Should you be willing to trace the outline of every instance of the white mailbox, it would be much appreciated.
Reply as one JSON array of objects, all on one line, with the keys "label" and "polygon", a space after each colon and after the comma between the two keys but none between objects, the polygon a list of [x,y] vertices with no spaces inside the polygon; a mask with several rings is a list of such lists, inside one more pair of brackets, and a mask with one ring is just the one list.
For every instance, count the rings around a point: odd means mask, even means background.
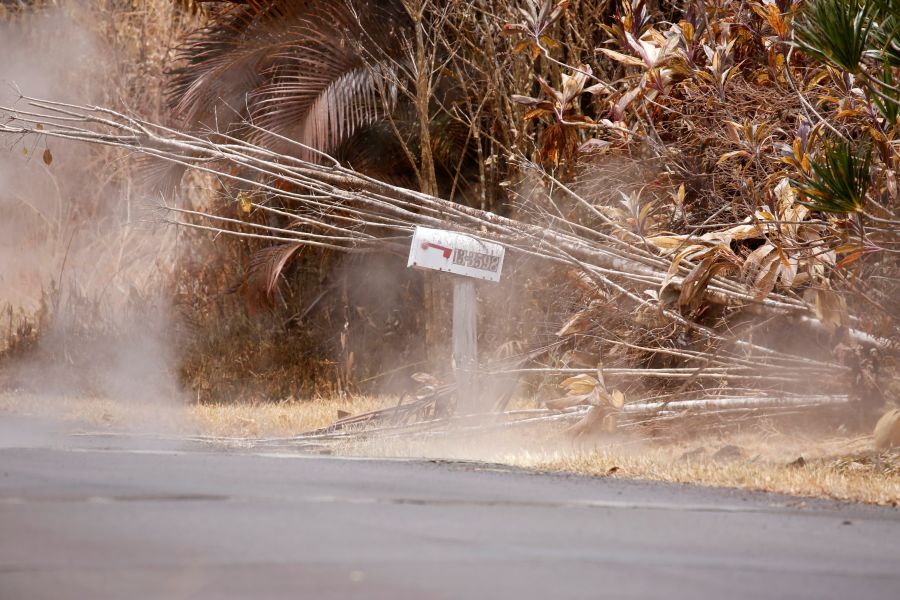
[{"label": "white mailbox", "polygon": [[415,230],[409,255],[408,266],[442,271],[495,282],[499,282],[504,258],[504,246],[467,235],[449,231],[433,229],[419,226]]}]

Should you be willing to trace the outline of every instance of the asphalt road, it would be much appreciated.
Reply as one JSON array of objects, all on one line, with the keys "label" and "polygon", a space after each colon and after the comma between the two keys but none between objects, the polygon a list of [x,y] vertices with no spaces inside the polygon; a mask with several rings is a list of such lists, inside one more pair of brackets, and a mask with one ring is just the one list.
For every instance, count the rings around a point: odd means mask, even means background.
[{"label": "asphalt road", "polygon": [[689,599],[777,598],[900,599],[900,511],[695,487],[526,473],[489,465],[416,461],[358,460],[203,449],[176,444],[162,447],[137,440],[23,434],[8,423],[0,428],[0,600],[205,599],[497,599],[642,598]]}]

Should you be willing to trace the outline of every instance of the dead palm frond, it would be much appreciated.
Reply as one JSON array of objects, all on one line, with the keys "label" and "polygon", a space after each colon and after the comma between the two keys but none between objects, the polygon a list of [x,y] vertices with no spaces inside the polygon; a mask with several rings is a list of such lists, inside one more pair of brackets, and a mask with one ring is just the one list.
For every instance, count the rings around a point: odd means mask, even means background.
[{"label": "dead palm frond", "polygon": [[361,43],[382,43],[379,52],[390,52],[399,32],[409,25],[399,2],[358,3],[341,0],[281,0],[273,2],[251,2],[227,5],[212,12],[209,24],[192,35],[181,45],[178,54],[184,65],[172,72],[169,94],[175,113],[187,124],[223,132],[246,119],[269,132],[269,145],[282,146],[282,150],[301,152],[303,146],[332,153],[342,142],[383,113],[383,103],[374,86],[373,73],[359,49]]},{"label": "dead palm frond", "polygon": [[[189,128],[232,134],[283,153],[314,161],[328,153],[359,170],[389,182],[410,185],[415,169],[410,160],[419,155],[421,117],[410,104],[407,92],[415,86],[409,79],[415,71],[407,64],[412,20],[401,0],[283,0],[255,1],[229,3],[210,11],[209,24],[190,35],[177,52],[183,65],[172,71],[168,94],[176,116]],[[472,178],[468,176],[475,157],[470,127],[448,113],[447,108],[465,103],[460,90],[438,76],[433,86],[434,101],[428,118],[433,155],[441,189],[451,196],[466,193]]]}]

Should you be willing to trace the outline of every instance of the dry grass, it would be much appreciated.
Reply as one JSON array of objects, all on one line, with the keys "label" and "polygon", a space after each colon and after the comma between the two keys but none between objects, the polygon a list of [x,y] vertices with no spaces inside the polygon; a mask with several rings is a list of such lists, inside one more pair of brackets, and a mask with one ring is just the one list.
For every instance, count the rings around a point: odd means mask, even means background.
[{"label": "dry grass", "polygon": [[169,429],[175,422],[180,411],[174,406],[152,407],[120,400],[68,395],[36,394],[16,392],[0,392],[0,415],[12,415],[64,421],[96,427],[127,428],[142,421],[147,427]]},{"label": "dry grass", "polygon": [[0,416],[7,414],[57,419],[79,424],[85,427],[173,434],[255,438],[290,436],[328,425],[336,420],[339,411],[358,413],[377,409],[396,403],[396,399],[370,396],[320,398],[306,401],[292,400],[277,402],[254,402],[223,404],[162,404],[150,405],[121,399],[0,393]]},{"label": "dry grass", "polygon": [[[633,478],[755,490],[801,496],[830,498],[895,506],[900,505],[900,459],[886,457],[881,467],[874,465],[870,439],[835,438],[827,440],[806,439],[801,443],[795,438],[785,435],[768,437],[746,435],[695,441],[690,444],[669,444],[653,447],[610,446],[589,451],[523,453],[510,460],[513,464],[538,470],[561,471],[590,475]],[[739,448],[740,457],[715,459],[715,453],[726,447]]]},{"label": "dry grass", "polygon": [[821,497],[894,506],[900,505],[900,458],[883,454],[881,466],[875,466],[871,436],[850,437],[809,430],[779,430],[768,424],[751,432],[694,436],[683,442],[651,442],[622,438],[589,444],[578,442],[556,432],[507,432],[485,436],[460,438],[444,437],[422,440],[395,440],[347,445],[338,452],[382,456],[416,456],[484,461],[511,465],[538,471],[566,472],[589,476],[616,477],[745,489],[811,497]]},{"label": "dry grass", "polygon": [[339,410],[356,414],[370,411],[396,404],[396,399],[367,396],[348,397],[344,396],[303,401],[269,402],[233,404],[203,404],[193,405],[188,408],[191,425],[204,434],[217,436],[276,437],[292,435],[329,425],[337,419]]},{"label": "dry grass", "polygon": [[[769,426],[751,432],[692,437],[690,441],[675,443],[653,443],[624,439],[595,444],[576,443],[556,432],[508,432],[476,436],[347,443],[333,448],[338,454],[351,455],[421,457],[488,461],[540,471],[568,472],[593,476],[629,478],[766,491],[806,497],[822,497],[894,506],[900,505],[900,458],[884,455],[882,466],[874,465],[871,436],[854,438],[797,431],[788,432]],[[363,396],[319,398],[315,400],[224,404],[154,405],[102,398],[0,394],[0,413],[61,419],[97,428],[173,434],[252,438],[288,436],[331,424],[342,410],[357,414],[395,404],[396,398]]]}]

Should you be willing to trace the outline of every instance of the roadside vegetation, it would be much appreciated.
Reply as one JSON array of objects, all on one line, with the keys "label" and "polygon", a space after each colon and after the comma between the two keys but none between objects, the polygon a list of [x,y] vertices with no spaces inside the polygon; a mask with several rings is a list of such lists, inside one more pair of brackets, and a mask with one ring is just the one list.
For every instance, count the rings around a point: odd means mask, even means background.
[{"label": "roadside vegetation", "polygon": [[[438,436],[429,438],[353,439],[303,450],[339,456],[394,457],[477,461],[544,472],[707,485],[893,506],[900,506],[900,460],[893,454],[873,455],[870,435],[849,436],[828,428],[763,420],[746,429],[715,434],[695,434],[668,441],[641,440],[626,436],[577,442],[558,428],[537,428],[532,431],[475,436]],[[308,401],[286,400],[280,402],[152,405],[115,398],[96,398],[0,393],[0,413],[36,418],[63,419],[83,433],[156,438],[176,442],[188,439],[208,444],[210,448],[236,447],[264,452],[293,452],[298,446],[292,437],[298,432],[324,428],[346,413],[356,414],[395,406],[398,399],[384,396],[323,397]]]},{"label": "roadside vegetation", "polygon": [[[404,268],[409,233],[415,225],[441,225],[499,241],[511,254],[501,285],[478,290],[485,406],[536,411],[563,450],[525,448],[506,461],[533,467],[737,486],[891,503],[897,499],[896,466],[860,458],[876,420],[899,401],[900,288],[897,172],[900,168],[900,7],[896,0],[610,1],[480,0],[154,2],[90,2],[62,9],[52,2],[4,3],[3,27],[39,37],[47,15],[58,11],[102,46],[80,71],[89,88],[68,107],[18,98],[13,111],[0,110],[0,129],[15,153],[57,184],[55,202],[0,191],[20,238],[3,253],[31,245],[43,266],[22,296],[6,298],[0,352],[0,385],[39,395],[34,376],[51,363],[59,386],[104,399],[134,379],[133,370],[171,382],[136,396],[173,395],[190,404],[192,427],[216,436],[281,436],[326,426],[344,413],[374,413],[363,425],[398,427],[450,417],[455,399],[449,363],[449,290],[446,281]],[[146,219],[178,227],[115,237],[132,219],[132,201],[155,209]],[[72,161],[73,144],[92,153],[89,170]],[[742,452],[725,464],[710,457],[729,444]],[[770,442],[794,458],[756,451]],[[810,451],[794,451],[794,439],[808,440]]]}]

